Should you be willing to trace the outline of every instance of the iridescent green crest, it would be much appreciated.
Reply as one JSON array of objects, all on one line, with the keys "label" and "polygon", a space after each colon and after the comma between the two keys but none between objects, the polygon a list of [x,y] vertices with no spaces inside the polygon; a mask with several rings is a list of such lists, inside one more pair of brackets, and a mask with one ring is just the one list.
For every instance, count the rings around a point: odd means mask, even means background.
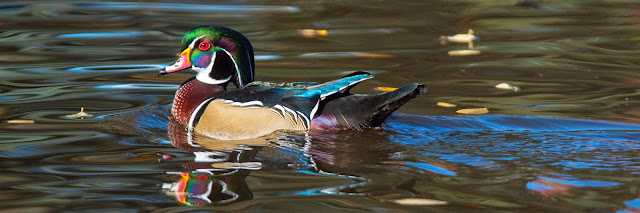
[{"label": "iridescent green crest", "polygon": [[[254,80],[255,71],[254,64],[255,66],[253,49],[249,41],[245,36],[238,32],[229,28],[212,26],[201,26],[193,29],[186,33],[181,42],[181,49],[183,50],[187,49],[194,39],[204,36],[203,39],[209,39],[213,41],[214,48],[222,48],[229,52],[236,64],[238,70],[234,74],[233,81],[237,87],[242,87]],[[197,47],[195,47],[193,51],[197,51]]]}]

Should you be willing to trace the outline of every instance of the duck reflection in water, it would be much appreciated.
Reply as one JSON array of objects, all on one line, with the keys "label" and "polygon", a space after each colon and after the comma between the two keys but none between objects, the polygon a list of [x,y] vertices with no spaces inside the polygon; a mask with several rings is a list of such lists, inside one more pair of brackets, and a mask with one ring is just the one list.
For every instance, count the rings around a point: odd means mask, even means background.
[{"label": "duck reflection in water", "polygon": [[[249,141],[242,141],[244,144],[226,142],[224,144],[209,138],[195,136],[188,132],[184,131],[182,126],[170,120],[168,136],[173,146],[186,151],[194,153],[195,157],[192,161],[186,162],[182,164],[183,169],[193,170],[188,172],[168,172],[166,174],[179,175],[181,179],[172,183],[164,183],[162,187],[166,194],[174,196],[179,203],[190,205],[218,205],[245,200],[250,200],[253,196],[246,183],[245,179],[251,170],[256,170],[261,168],[261,162],[251,162],[257,151],[263,143],[256,143],[257,140]],[[194,143],[194,140],[198,140],[198,144]]]},{"label": "duck reflection in water", "polygon": [[[288,185],[281,189],[283,195],[290,193],[294,195],[363,195],[354,190],[369,183],[365,178],[326,172],[319,168],[325,167],[334,171],[349,171],[349,165],[342,165],[342,162],[352,162],[346,159],[336,161],[323,159],[332,153],[312,149],[311,138],[307,135],[280,132],[261,138],[246,140],[222,141],[194,134],[185,130],[184,126],[174,121],[169,121],[168,137],[174,147],[193,153],[194,157],[187,162],[181,163],[183,168],[191,171],[173,171],[166,174],[180,176],[177,181],[170,183],[164,183],[162,187],[165,194],[172,196],[180,203],[191,206],[200,205],[223,205],[235,202],[253,200],[253,194],[246,182],[247,177],[253,170],[261,170],[263,176],[272,172],[291,171],[295,177],[313,177],[320,178],[318,182],[304,184],[304,186]],[[262,152],[258,162],[255,156]],[[359,168],[356,163],[350,168]],[[339,154],[339,158],[350,158]],[[359,161],[357,155],[354,161]],[[324,135],[330,138],[335,136]],[[270,197],[269,194],[262,197]]]},{"label": "duck reflection in water", "polygon": [[166,194],[175,196],[176,200],[182,204],[191,205],[223,204],[238,200],[243,195],[247,195],[250,200],[251,194],[248,190],[244,190],[239,194],[228,189],[229,185],[220,178],[223,177],[229,177],[224,175],[217,175],[209,171],[193,171],[191,172],[167,172],[167,174],[175,174],[181,176],[180,180],[174,183],[167,183],[163,184],[162,188],[168,190]]}]

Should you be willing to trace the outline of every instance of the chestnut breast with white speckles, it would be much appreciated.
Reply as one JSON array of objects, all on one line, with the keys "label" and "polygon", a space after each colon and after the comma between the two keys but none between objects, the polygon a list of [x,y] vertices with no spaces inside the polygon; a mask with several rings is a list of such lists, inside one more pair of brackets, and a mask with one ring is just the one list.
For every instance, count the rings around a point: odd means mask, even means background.
[{"label": "chestnut breast with white speckles", "polygon": [[180,87],[175,94],[173,106],[171,112],[175,119],[184,125],[188,125],[191,116],[195,109],[203,102],[217,94],[224,93],[225,91],[223,87],[219,85],[214,85],[206,84],[197,80],[194,78],[187,81],[182,85]]}]

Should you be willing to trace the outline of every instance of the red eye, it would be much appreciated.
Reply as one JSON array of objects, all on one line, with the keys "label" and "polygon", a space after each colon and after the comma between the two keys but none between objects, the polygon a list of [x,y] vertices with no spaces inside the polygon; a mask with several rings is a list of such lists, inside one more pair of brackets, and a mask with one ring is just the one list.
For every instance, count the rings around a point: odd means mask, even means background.
[{"label": "red eye", "polygon": [[211,44],[206,42],[203,42],[198,45],[200,46],[198,46],[201,51],[205,51],[210,49],[211,48]]}]

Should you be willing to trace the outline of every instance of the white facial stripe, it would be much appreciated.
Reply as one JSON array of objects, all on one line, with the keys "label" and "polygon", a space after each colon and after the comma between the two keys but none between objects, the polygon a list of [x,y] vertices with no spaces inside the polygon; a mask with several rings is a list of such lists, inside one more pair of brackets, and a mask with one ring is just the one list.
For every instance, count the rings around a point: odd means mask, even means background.
[{"label": "white facial stripe", "polygon": [[[232,76],[230,76],[224,79],[214,79],[210,77],[208,72],[210,72],[215,62],[216,52],[214,53],[209,64],[206,68],[195,67],[193,64],[191,69],[199,73],[196,76],[197,79],[205,83],[212,84],[220,84],[228,82]],[[237,63],[233,57],[228,51],[223,48],[221,48],[232,60],[234,64],[238,78],[239,86],[244,85],[241,78],[240,71],[238,67]],[[191,49],[195,48],[195,43],[200,39],[209,35],[205,34],[196,38],[191,42],[189,46]]]},{"label": "white facial stripe", "polygon": [[228,55],[232,60],[234,64],[237,74],[239,85],[240,86],[244,85],[244,82],[243,84],[242,79],[240,73],[240,69],[239,71],[238,66],[234,58],[233,57],[227,50],[223,49],[222,49],[224,52],[228,54]]},{"label": "white facial stripe", "polygon": [[195,46],[195,43],[200,39],[208,35],[209,34],[205,34],[205,35],[200,36],[196,38],[193,40],[192,41],[189,46],[192,50]]}]

